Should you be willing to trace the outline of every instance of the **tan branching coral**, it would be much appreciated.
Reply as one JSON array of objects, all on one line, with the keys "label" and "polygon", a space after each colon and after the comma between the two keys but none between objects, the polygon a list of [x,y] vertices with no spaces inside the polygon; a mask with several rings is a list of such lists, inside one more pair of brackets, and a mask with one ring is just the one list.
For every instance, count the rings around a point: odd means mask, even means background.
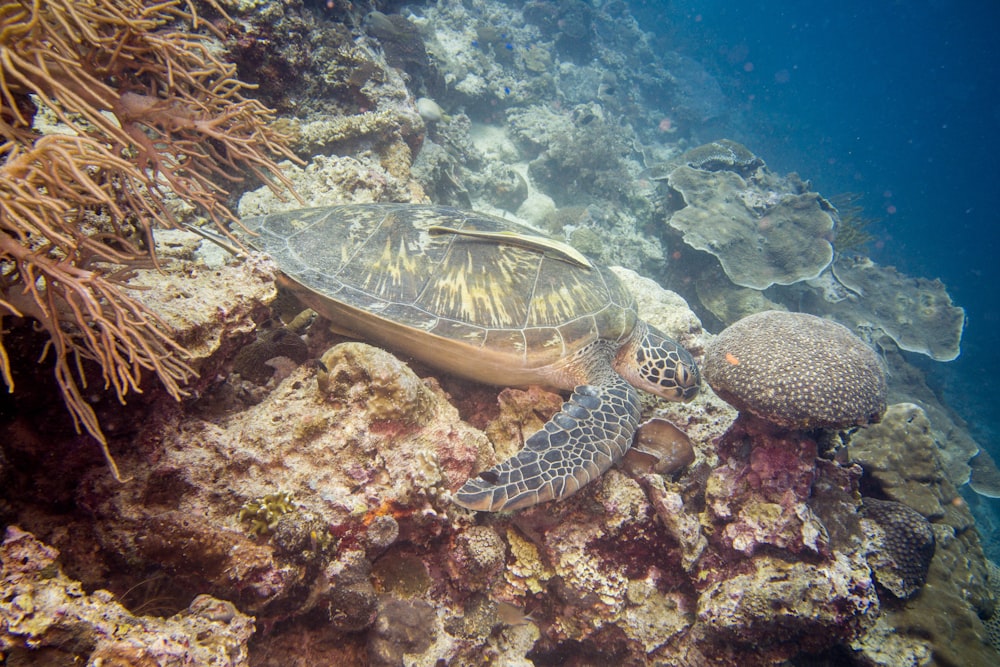
[{"label": "tan branching coral", "polygon": [[[117,476],[96,416],[81,394],[86,385],[85,360],[97,362],[105,383],[123,402],[129,391],[138,391],[143,369],[154,372],[176,399],[194,370],[186,363],[187,353],[172,337],[168,326],[122,288],[129,269],[156,262],[151,230],[155,225],[178,226],[167,199],[172,194],[193,205],[219,227],[237,219],[225,204],[226,184],[235,184],[251,173],[277,191],[290,185],[271,156],[295,157],[283,146],[284,137],[268,126],[273,114],[258,102],[242,96],[247,86],[234,78],[235,66],[221,61],[212,48],[211,36],[193,31],[215,29],[198,17],[192,5],[175,0],[148,2],[141,0],[17,0],[0,5],[0,318],[32,317],[51,337],[45,351],[54,354],[56,379],[75,422],[100,441]],[[0,374],[11,392],[14,386],[9,357],[0,327]],[[42,117],[58,119],[58,132],[43,133],[38,126]]]}]

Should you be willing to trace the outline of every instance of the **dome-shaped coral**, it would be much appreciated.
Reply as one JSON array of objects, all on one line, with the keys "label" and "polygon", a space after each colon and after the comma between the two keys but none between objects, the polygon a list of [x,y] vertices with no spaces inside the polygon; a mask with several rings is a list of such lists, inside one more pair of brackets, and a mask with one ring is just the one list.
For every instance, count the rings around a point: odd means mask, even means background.
[{"label": "dome-shaped coral", "polygon": [[747,412],[787,429],[840,428],[877,422],[886,408],[886,384],[884,373],[874,352],[842,325],[807,314],[776,311],[764,311],[744,318],[727,328],[708,346],[703,370],[707,381],[719,396],[742,412]]}]

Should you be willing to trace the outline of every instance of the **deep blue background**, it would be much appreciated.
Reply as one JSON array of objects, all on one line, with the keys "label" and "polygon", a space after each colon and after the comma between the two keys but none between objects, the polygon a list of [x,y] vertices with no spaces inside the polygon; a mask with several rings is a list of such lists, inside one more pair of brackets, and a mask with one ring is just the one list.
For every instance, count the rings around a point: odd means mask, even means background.
[{"label": "deep blue background", "polygon": [[697,59],[715,75],[730,99],[729,128],[777,172],[797,171],[826,196],[849,191],[862,193],[867,215],[882,218],[876,225],[878,240],[870,249],[873,260],[894,265],[910,275],[943,279],[954,301],[967,310],[967,324],[960,359],[949,363],[920,363],[950,405],[969,421],[974,436],[996,456],[1000,454],[997,415],[1000,410],[1000,298],[996,295],[1000,280],[1000,132],[1000,38],[1000,3],[992,1],[938,2],[733,2],[729,0],[685,0],[674,2],[632,0],[633,11],[645,31],[655,32],[661,45]]}]

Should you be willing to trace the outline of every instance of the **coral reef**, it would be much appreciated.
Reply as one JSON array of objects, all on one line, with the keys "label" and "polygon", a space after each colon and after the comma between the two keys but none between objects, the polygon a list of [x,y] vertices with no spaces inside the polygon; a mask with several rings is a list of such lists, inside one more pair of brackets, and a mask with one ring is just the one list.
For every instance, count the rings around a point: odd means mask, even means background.
[{"label": "coral reef", "polygon": [[[881,621],[866,635],[851,646],[867,664],[884,665],[916,664],[933,656],[943,664],[991,665],[997,661],[996,649],[989,644],[981,619],[994,616],[997,599],[989,584],[988,562],[983,553],[972,515],[947,477],[939,456],[931,424],[921,407],[911,404],[894,404],[889,407],[880,423],[858,431],[852,437],[848,447],[848,459],[861,465],[864,470],[862,487],[867,493],[908,506],[930,521],[936,546],[927,574],[923,592],[913,595],[901,605],[886,605]],[[873,564],[878,578],[880,566]]]},{"label": "coral reef", "polygon": [[892,267],[880,267],[867,257],[833,252],[833,242],[838,235],[844,236],[838,250],[863,245],[867,240],[862,229],[866,223],[850,196],[841,197],[841,212],[793,173],[782,179],[769,171],[763,161],[741,144],[724,139],[694,148],[646,170],[641,175],[666,187],[666,198],[662,205],[668,226],[680,232],[684,243],[718,258],[717,267],[693,257],[686,260],[681,268],[692,282],[698,302],[725,326],[745,315],[767,309],[786,308],[833,318],[873,345],[890,346],[923,354],[941,362],[957,358],[965,321],[964,310],[954,305],[941,282],[905,276]]},{"label": "coral reef", "polygon": [[[914,613],[909,606],[901,610],[877,598],[874,581],[915,607],[937,605],[933,595],[917,595],[917,589],[935,587],[935,571],[956,558],[975,558],[979,545],[940,501],[940,512],[924,515],[909,507],[935,509],[921,499],[940,500],[918,480],[938,479],[939,494],[948,488],[930,443],[924,444],[922,452],[899,442],[910,430],[894,435],[893,430],[914,420],[901,418],[895,405],[880,423],[858,431],[858,452],[852,441],[849,458],[862,466],[843,467],[818,455],[822,431],[802,432],[801,428],[844,428],[878,419],[885,409],[885,382],[875,354],[841,326],[808,315],[770,312],[748,317],[723,332],[706,350],[705,375],[711,386],[744,410],[718,442],[720,465],[712,470],[705,487],[706,510],[715,527],[709,540],[710,548],[753,555],[753,574],[741,573],[739,583],[729,579],[714,586],[712,594],[728,604],[712,617],[719,631],[735,642],[750,641],[781,653],[775,638],[809,633],[802,624],[806,618],[826,623],[821,636],[835,635],[874,664],[908,664],[909,657],[950,650],[950,640],[975,626],[977,610],[992,610],[992,601],[973,589],[982,582],[981,567],[968,562],[962,574],[951,579],[944,606],[952,605],[956,620],[948,630],[936,630],[920,642],[916,632],[896,647],[903,662],[884,663],[876,656],[887,618]],[[811,593],[793,597],[784,594],[811,576],[815,582],[803,588],[813,593],[839,579],[841,587],[820,596],[821,604],[840,597],[837,606],[805,613],[799,606],[812,604]],[[792,389],[772,388],[763,367],[737,374],[748,358],[761,354],[784,366],[770,369],[778,376],[796,384]],[[808,575],[812,561],[768,565],[774,549],[798,555],[810,554],[831,565],[821,574]],[[980,665],[987,649],[980,641],[961,649],[968,660]],[[809,335],[831,355],[820,354],[792,331]],[[859,505],[857,491],[886,494],[892,501],[867,498]],[[870,451],[891,455],[873,470]],[[891,479],[911,474],[914,484],[893,486]],[[913,490],[907,506],[896,491],[899,487]],[[907,452],[917,459],[904,461],[890,452]],[[781,615],[789,598],[794,601],[787,618]],[[774,616],[761,612],[767,604],[780,612]],[[808,645],[809,639],[796,639],[796,647]],[[738,595],[745,590],[762,591],[749,596]],[[927,518],[937,518],[942,525],[932,526]],[[880,484],[865,481],[873,473]],[[854,388],[839,394],[844,385]]]},{"label": "coral reef", "polygon": [[[434,144],[434,155],[420,154],[422,187],[437,201],[488,211],[494,206],[509,210],[558,235],[602,263],[640,269],[659,276],[669,255],[658,236],[648,232],[654,211],[643,181],[633,178],[642,171],[645,156],[670,152],[658,127],[668,109],[686,122],[718,115],[725,104],[716,82],[696,63],[682,56],[664,55],[621,6],[591,7],[585,3],[527,3],[523,8],[484,2],[471,6],[453,0],[413,9],[408,17],[421,28],[431,62],[442,75],[445,89],[433,97],[453,119],[439,123],[427,136]],[[570,221],[548,220],[536,208],[550,202],[583,212]],[[575,48],[592,49],[594,56],[578,64]],[[456,121],[463,116],[472,128],[465,133]],[[526,180],[526,195],[511,170]]]},{"label": "coral reef", "polygon": [[[706,484],[705,502],[718,527],[716,539],[723,542],[728,550],[751,555],[764,544],[798,553],[805,551],[817,554],[827,552],[829,537],[819,518],[805,505],[817,475],[816,463],[817,445],[814,440],[794,433],[780,431],[757,420],[737,419],[718,443],[721,465],[713,470]],[[752,448],[744,454],[748,445]]]},{"label": "coral reef", "polygon": [[928,569],[935,551],[935,539],[931,524],[918,512],[901,503],[870,498],[864,498],[862,513],[870,547],[868,561],[877,582],[898,598],[905,599],[916,593],[926,582]]},{"label": "coral reef", "polygon": [[[674,172],[725,187],[753,228],[745,240],[752,252],[780,246],[773,226],[794,228],[799,215],[816,223],[794,252],[849,240],[850,208],[835,210],[794,174],[778,178],[749,149],[727,139],[697,146],[729,104],[700,63],[654,44],[621,3],[460,1],[408,6],[340,3],[224,0],[207,3],[203,57],[225,53],[264,102],[285,114],[276,124],[308,164],[281,163],[282,172],[310,206],[380,201],[444,203],[522,217],[601,262],[643,270],[612,269],[637,300],[640,316],[719,368],[716,374],[778,395],[772,402],[749,396],[737,411],[708,389],[684,407],[646,396],[634,455],[568,500],[510,514],[472,516],[450,497],[470,473],[515,453],[565,398],[537,387],[496,389],[448,377],[363,343],[346,342],[306,314],[282,328],[277,315],[301,310],[275,302],[275,265],[253,253],[239,264],[183,233],[154,234],[163,273],[141,267],[130,276],[135,295],[191,353],[190,399],[178,405],[159,386],[122,405],[92,389],[84,393],[129,484],[114,483],[98,452],[59,428],[31,376],[16,364],[17,410],[0,409],[0,521],[25,527],[61,551],[59,571],[54,550],[29,537],[16,537],[17,554],[4,560],[0,615],[0,661],[163,661],[271,665],[358,664],[656,664],[746,666],[806,663],[876,665],[997,665],[997,576],[989,576],[971,516],[957,492],[977,447],[892,342],[876,316],[888,296],[875,287],[836,278],[843,256],[816,277],[762,290],[735,286],[716,257],[687,245],[665,219],[691,207],[667,182]],[[890,377],[888,390],[861,349],[785,348],[792,336],[774,331],[739,342],[707,334],[752,312],[786,308],[829,315],[878,344]],[[925,308],[951,328],[899,334],[940,357],[956,347],[954,311],[942,288],[878,268],[870,278],[906,288],[912,316]],[[20,577],[38,561],[31,585],[74,625],[52,625],[36,649],[10,631],[11,572]],[[29,325],[4,317],[3,335],[12,360],[37,358]],[[299,206],[265,188],[242,197],[238,211],[245,217]],[[117,640],[100,624],[75,623],[83,606],[118,624]],[[138,616],[151,599],[167,619]],[[90,215],[87,223],[107,231],[114,219]],[[878,424],[861,427],[889,401],[892,405]],[[191,216],[192,207],[170,203],[178,216]],[[856,374],[840,362],[863,357]],[[780,427],[750,413],[779,415]],[[936,547],[927,565],[928,527]],[[181,4],[154,5],[180,16]],[[136,226],[129,241],[149,243]],[[421,94],[440,105],[429,114]]]},{"label": "coral reef", "polygon": [[205,595],[196,596],[186,609],[168,618],[132,615],[106,589],[86,593],[80,583],[67,577],[58,564],[59,552],[16,527],[9,526],[0,549],[0,648],[0,656],[9,664],[41,664],[70,664],[84,661],[88,664],[133,665],[173,665],[194,664],[215,667],[238,667],[248,665],[248,641],[254,630],[253,618],[241,613],[232,603]]},{"label": "coral reef", "polygon": [[948,481],[942,469],[931,424],[923,410],[915,404],[900,403],[890,406],[882,422],[854,434],[849,444],[849,458],[863,467],[880,496],[905,504],[933,520],[943,518],[956,497],[955,489]]},{"label": "coral reef", "polygon": [[410,78],[410,84],[414,92],[427,92],[425,81],[430,75],[430,64],[425,46],[422,39],[420,30],[414,22],[400,14],[387,14],[377,11],[373,11],[365,16],[365,31],[377,40],[389,65],[405,72]]},{"label": "coral reef", "polygon": [[[845,581],[852,596],[835,608],[855,610],[823,633],[837,632],[861,664],[911,665],[937,654],[944,664],[989,664],[997,658],[978,619],[991,616],[996,602],[986,585],[985,560],[969,513],[944,474],[926,416],[914,405],[895,405],[887,409],[881,423],[866,426],[852,435],[848,450],[838,457],[859,465],[844,467],[816,455],[823,440],[813,440],[823,432],[803,433],[772,425],[760,417],[785,414],[782,400],[750,419],[744,412],[718,441],[720,465],[713,469],[706,484],[706,509],[716,525],[708,546],[722,545],[729,551],[754,554],[755,569],[768,560],[755,554],[778,549],[834,561],[854,574]],[[744,360],[725,342],[725,331],[709,346],[706,356],[706,377],[713,388],[720,383],[719,368],[726,380]],[[839,388],[852,373],[871,367],[881,377],[881,370],[869,349],[854,341],[867,355],[856,369],[843,368],[827,380]],[[846,407],[863,397],[862,406],[885,405],[885,386],[875,382],[873,391],[847,392]],[[744,620],[737,631],[722,629],[736,642],[748,631],[754,642],[774,641],[773,627],[767,626],[763,637],[752,634],[755,625]],[[780,348],[789,335],[764,328],[758,346]],[[860,414],[849,407],[827,425],[840,429],[852,425]],[[736,592],[768,584],[770,577],[748,578],[724,600],[739,600]],[[805,317],[849,335],[842,327],[808,316],[767,312],[784,320]],[[761,595],[761,600],[780,600],[780,590],[791,585],[779,575],[775,593]],[[736,606],[719,616],[727,622],[746,613]],[[784,423],[809,425],[809,418],[797,418]],[[801,370],[778,372],[800,376],[809,374]],[[819,578],[808,590],[822,590]],[[875,580],[885,592],[876,597]],[[797,562],[793,567],[808,569],[813,566]],[[824,618],[813,609],[808,618]],[[858,503],[858,490],[869,496]],[[789,629],[783,626],[779,636],[788,636]],[[819,413],[830,401],[819,401]],[[790,615],[801,624],[803,615]],[[897,633],[889,640],[890,628]]]},{"label": "coral reef", "polygon": [[388,352],[360,343],[347,342],[337,345],[326,352],[320,360],[321,366],[317,373],[317,385],[328,401],[348,405],[363,405],[373,420],[409,427],[425,425],[434,414],[432,393],[408,367]]},{"label": "coral reef", "polygon": [[[301,365],[248,406],[211,400],[226,384],[204,387],[199,411],[161,413],[141,424],[119,459],[133,482],[122,488],[99,465],[57,505],[26,510],[31,487],[19,494],[15,512],[81,563],[78,578],[99,582],[110,567],[139,574],[154,568],[169,572],[169,596],[180,601],[204,593],[231,600],[242,613],[255,613],[261,632],[250,649],[262,657],[294,649],[302,661],[393,663],[444,660],[476,664],[510,653],[540,662],[568,654],[604,661],[763,665],[806,652],[871,641],[879,608],[858,513],[859,469],[816,458],[819,441],[766,429],[761,419],[724,432],[734,415],[707,391],[695,413],[657,402],[645,408],[667,416],[688,437],[696,458],[685,468],[670,473],[613,471],[566,502],[478,522],[450,501],[449,491],[495,457],[521,446],[521,438],[558,408],[562,397],[537,390],[506,390],[501,394],[449,378],[422,378],[386,352],[355,342],[332,347],[321,364]],[[628,270],[615,271],[636,294],[641,316],[698,352],[705,347],[700,324],[678,296]],[[54,529],[53,513],[66,506],[85,507],[89,531]],[[219,301],[197,307],[209,315],[199,335],[216,340],[213,322],[236,296],[215,288]],[[214,271],[193,272],[185,291],[212,295],[194,284],[214,285]],[[936,528],[940,558],[969,543],[967,534],[944,540]],[[460,419],[448,396],[497,442]],[[311,351],[327,336],[314,326],[306,333]],[[47,472],[52,485],[66,473],[56,464]],[[6,475],[22,475],[20,456]],[[251,532],[245,518],[267,529]]]},{"label": "coral reef", "polygon": [[[73,2],[18,2],[6,4],[0,14],[0,45],[4,54],[0,68],[0,132],[5,144],[0,171],[0,196],[5,204],[0,226],[0,314],[5,324],[15,318],[30,317],[45,330],[58,387],[75,424],[98,440],[113,470],[115,466],[97,418],[85,395],[94,364],[104,384],[123,402],[129,393],[140,393],[143,371],[152,371],[176,400],[186,393],[183,384],[194,375],[189,354],[164,321],[121,283],[128,269],[157,262],[151,235],[152,225],[178,226],[178,218],[168,200],[168,192],[195,207],[219,226],[235,220],[220,184],[237,185],[251,174],[276,190],[290,184],[270,156],[293,157],[282,142],[284,137],[269,126],[273,114],[258,102],[244,97],[247,85],[234,78],[235,67],[220,60],[199,28],[212,27],[174,2],[156,4],[132,0],[124,2],[94,2],[81,12]],[[11,390],[14,386],[11,359],[0,336],[0,375]],[[46,113],[58,120],[62,129],[44,135],[39,125]],[[189,26],[186,30],[169,25],[174,21]]]},{"label": "coral reef", "polygon": [[892,267],[880,267],[867,258],[839,256],[832,266],[834,277],[849,290],[848,300],[830,304],[820,314],[829,312],[839,321],[857,331],[867,331],[875,343],[882,334],[891,338],[901,349],[924,354],[938,361],[949,361],[957,358],[960,352],[960,342],[965,323],[965,311],[954,305],[941,282],[905,276]]},{"label": "coral reef", "polygon": [[[242,260],[221,264],[209,263],[200,259],[193,262],[180,260],[169,244],[183,242],[210,245],[190,233],[177,231],[155,233],[157,247],[166,260],[159,269],[137,269],[125,284],[135,290],[135,298],[164,322],[176,340],[181,343],[189,356],[189,365],[202,376],[188,384],[189,390],[198,391],[215,380],[214,375],[236,350],[241,349],[268,312],[267,306],[277,297],[276,281],[279,270],[271,259],[259,254],[252,254]],[[212,311],[211,305],[226,304],[223,311]]]},{"label": "coral reef", "polygon": [[595,195],[614,200],[627,190],[629,180],[622,157],[627,153],[628,137],[621,121],[607,115],[599,105],[592,103],[578,106],[570,110],[569,117],[552,111],[549,107],[537,105],[508,111],[507,119],[515,138],[535,156],[529,163],[529,171],[534,181],[546,192],[554,193],[557,203],[567,203],[580,196],[582,188]]},{"label": "coral reef", "polygon": [[958,415],[935,394],[930,376],[908,361],[900,350],[880,348],[880,355],[887,367],[887,374],[891,379],[889,389],[889,403],[915,403],[923,409],[931,423],[931,433],[936,445],[936,453],[946,477],[956,487],[961,487],[970,481],[970,460],[982,449],[970,435],[968,427]]},{"label": "coral reef", "polygon": [[[287,114],[276,123],[289,137],[289,145],[300,155],[309,156],[305,174],[290,165],[281,165],[298,187],[304,187],[303,198],[312,205],[352,201],[411,200],[410,166],[427,132],[406,82],[414,83],[413,74],[432,78],[426,67],[425,56],[415,52],[413,61],[360,31],[362,7],[338,2],[320,13],[298,3],[269,2],[260,7],[255,3],[236,3],[232,10],[241,19],[225,33],[223,44],[244,77],[259,85],[259,97]],[[415,26],[405,17],[371,12],[362,27],[374,33],[387,30],[390,34],[413,33]],[[423,52],[422,42],[408,39],[393,41],[397,46]],[[277,210],[265,196],[254,211],[260,213]],[[415,192],[413,198],[422,199],[422,192]]]},{"label": "coral reef", "polygon": [[[225,420],[220,427],[191,416],[154,426],[157,436],[156,465],[149,466],[129,455],[122,455],[123,466],[134,479],[127,489],[118,490],[98,475],[88,480],[93,511],[105,525],[100,539],[106,548],[142,562],[152,561],[175,569],[187,561],[198,562],[200,574],[187,585],[215,591],[265,619],[283,618],[331,606],[342,609],[342,595],[356,595],[331,585],[327,579],[340,569],[370,571],[370,561],[396,540],[403,529],[417,535],[445,518],[433,508],[443,508],[442,494],[466,478],[485,452],[486,438],[460,423],[440,393],[424,386],[403,364],[379,349],[351,343],[349,351],[331,350],[328,378],[320,384],[311,368],[299,367],[260,403]],[[294,612],[293,598],[310,594],[316,599]],[[368,565],[354,564],[352,552],[360,549]],[[243,519],[262,521],[260,531],[249,530]],[[329,529],[336,557],[324,547]],[[367,398],[386,395],[384,404]],[[358,610],[344,609],[353,618]],[[139,435],[143,442],[154,434]]]},{"label": "coral reef", "polygon": [[857,515],[858,468],[842,468],[824,459],[817,460],[818,442],[804,433],[784,430],[759,419],[740,417],[717,442],[719,465],[713,468],[705,484],[705,507],[700,523],[708,528],[708,546],[698,564],[698,575],[704,586],[699,596],[698,617],[712,641],[707,648],[731,659],[751,646],[759,653],[750,664],[768,664],[802,651],[819,652],[863,635],[878,616],[880,606],[865,557],[864,541]]},{"label": "coral reef", "polygon": [[[379,201],[420,201],[424,199],[423,190],[406,176],[396,177],[374,156],[367,155],[360,158],[316,155],[303,168],[283,163],[288,177],[307,207],[347,203],[369,203]],[[246,193],[241,199],[238,208],[241,218],[300,208],[301,205],[283,201],[267,188]]]},{"label": "coral reef", "polygon": [[804,562],[788,562],[783,559],[765,556],[753,559],[750,573],[737,575],[711,587],[702,596],[698,617],[723,644],[746,650],[752,646],[758,657],[756,664],[778,663],[782,656],[804,651],[811,652],[827,649],[838,640],[849,639],[857,634],[877,611],[878,605],[868,585],[868,569],[863,559],[840,557],[820,566]]},{"label": "coral reef", "polygon": [[886,382],[884,372],[875,353],[843,326],[808,314],[779,311],[765,311],[744,318],[724,330],[708,347],[704,368],[706,379],[715,392],[742,412],[746,411],[784,428],[800,430],[816,428],[844,428],[878,421],[886,406]]},{"label": "coral reef", "polygon": [[[322,392],[314,366],[298,367],[257,404],[234,411],[228,402],[217,412],[208,387],[200,411],[166,412],[139,423],[133,446],[118,455],[131,484],[121,487],[101,467],[92,468],[74,494],[97,530],[82,546],[75,530],[50,535],[90,565],[82,573],[99,581],[108,566],[99,560],[116,553],[134,573],[156,568],[170,572],[170,595],[177,600],[208,591],[234,601],[239,609],[256,615],[261,628],[284,628],[260,639],[265,647],[277,647],[312,624],[343,635],[339,645],[310,648],[335,661],[367,653],[389,663],[402,650],[475,661],[502,652],[501,645],[521,645],[525,654],[539,635],[535,624],[500,611],[513,604],[554,620],[558,615],[539,594],[565,579],[565,602],[574,611],[547,641],[562,642],[561,633],[604,650],[585,628],[597,622],[613,634],[616,622],[603,615],[615,608],[615,618],[646,619],[634,630],[640,646],[659,647],[655,632],[670,625],[672,637],[688,622],[690,605],[683,597],[637,575],[611,575],[604,562],[614,562],[614,572],[643,572],[665,538],[640,487],[621,472],[565,509],[576,517],[539,543],[540,535],[551,531],[548,509],[535,513],[544,525],[524,524],[525,539],[507,518],[496,526],[474,524],[447,494],[493,455],[486,437],[460,420],[433,379],[420,380],[403,364],[379,349],[349,343],[326,356]],[[499,416],[466,385],[449,382],[470,413]],[[431,643],[381,627],[397,616],[403,620],[413,617]],[[698,336],[697,321],[689,312],[658,320],[660,326],[680,325],[686,337]],[[597,538],[601,555],[573,557],[564,544],[582,544]],[[620,531],[640,536],[634,552],[623,558],[618,549]],[[648,307],[666,313],[680,302],[659,301],[647,287]],[[268,528],[253,534],[239,517],[261,520]],[[601,590],[608,606],[590,608],[591,590]],[[226,312],[226,302],[200,307],[206,313]],[[592,513],[593,497],[600,497],[604,523]],[[51,514],[32,512],[42,526],[52,527]],[[65,471],[51,467],[48,479],[65,479]],[[192,280],[212,281],[211,270],[191,276]],[[371,396],[387,396],[382,408]],[[508,553],[522,556],[510,567]],[[427,606],[436,611],[428,626]],[[220,299],[233,297],[217,289]]]},{"label": "coral reef", "polygon": [[829,204],[814,192],[790,192],[773,183],[774,178],[766,171],[760,172],[765,176],[748,179],[731,170],[710,171],[682,165],[671,172],[667,180],[669,187],[678,192],[683,200],[683,207],[671,214],[666,223],[682,233],[684,242],[696,249],[715,255],[731,281],[737,285],[762,290],[774,284],[790,284],[816,277],[833,261],[833,251],[830,239],[835,224]]}]

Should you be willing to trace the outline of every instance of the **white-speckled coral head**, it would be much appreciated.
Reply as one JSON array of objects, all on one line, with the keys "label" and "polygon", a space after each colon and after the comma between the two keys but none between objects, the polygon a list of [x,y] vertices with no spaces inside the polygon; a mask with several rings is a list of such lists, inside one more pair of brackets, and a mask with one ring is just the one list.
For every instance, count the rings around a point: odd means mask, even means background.
[{"label": "white-speckled coral head", "polygon": [[812,315],[779,311],[766,311],[743,318],[726,329],[707,347],[703,370],[707,382],[719,396],[742,412],[747,412],[784,428],[799,430],[818,428],[844,428],[878,422],[886,408],[886,382],[884,372],[874,351],[842,325]]}]

